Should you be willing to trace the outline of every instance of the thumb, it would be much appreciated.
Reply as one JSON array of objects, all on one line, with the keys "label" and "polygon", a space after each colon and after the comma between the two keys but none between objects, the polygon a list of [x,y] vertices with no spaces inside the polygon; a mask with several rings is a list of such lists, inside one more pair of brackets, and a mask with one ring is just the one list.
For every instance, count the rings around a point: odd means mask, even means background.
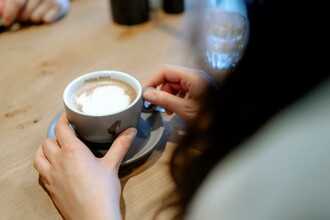
[{"label": "thumb", "polygon": [[135,128],[129,128],[124,131],[117,137],[108,151],[102,159],[107,164],[114,167],[118,170],[124,157],[129,149],[137,133],[137,129]]}]

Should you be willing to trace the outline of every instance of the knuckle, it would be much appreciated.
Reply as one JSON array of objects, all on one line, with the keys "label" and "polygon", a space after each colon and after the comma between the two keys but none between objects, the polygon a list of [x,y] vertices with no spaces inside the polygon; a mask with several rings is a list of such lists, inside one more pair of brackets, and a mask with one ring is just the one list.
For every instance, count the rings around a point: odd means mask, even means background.
[{"label": "knuckle", "polygon": [[23,6],[25,1],[23,0],[12,0],[11,2],[14,7],[18,9],[19,9]]},{"label": "knuckle", "polygon": [[61,127],[57,122],[54,129],[54,133],[56,134],[60,132],[61,128]]},{"label": "knuckle", "polygon": [[117,138],[117,141],[116,139],[118,146],[119,144],[121,148],[125,148],[125,151],[130,145],[130,141],[124,136],[122,137]]},{"label": "knuckle", "polygon": [[119,152],[127,152],[129,149],[131,145],[131,141],[128,138],[124,137],[120,137],[115,140],[116,143],[114,144],[117,145],[112,147],[116,147],[116,151]]},{"label": "knuckle", "polygon": [[67,154],[68,155],[75,155],[79,148],[76,144],[76,143],[69,141],[71,142],[68,142],[65,146],[65,151]]},{"label": "knuckle", "polygon": [[30,20],[33,22],[37,23],[41,21],[41,17],[40,14],[32,14]]},{"label": "knuckle", "polygon": [[39,171],[40,170],[39,167],[38,159],[35,157],[33,161],[33,167],[37,170]]},{"label": "knuckle", "polygon": [[41,146],[43,150],[47,147],[46,146],[50,145],[51,143],[51,139],[46,139],[42,142]]},{"label": "knuckle", "polygon": [[159,97],[159,101],[163,107],[168,108],[169,106],[169,101],[165,94],[163,92],[161,93],[160,93]]},{"label": "knuckle", "polygon": [[60,5],[55,2],[51,5],[51,8],[57,12],[58,12],[64,7],[60,7],[62,6]]}]

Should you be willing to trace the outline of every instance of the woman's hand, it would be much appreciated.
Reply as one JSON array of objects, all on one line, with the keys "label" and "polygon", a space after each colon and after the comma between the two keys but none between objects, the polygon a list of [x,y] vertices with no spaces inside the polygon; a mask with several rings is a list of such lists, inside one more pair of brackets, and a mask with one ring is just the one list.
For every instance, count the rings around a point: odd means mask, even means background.
[{"label": "woman's hand", "polygon": [[1,16],[3,12],[4,4],[4,0],[0,0],[0,19],[1,17]]},{"label": "woman's hand", "polygon": [[189,123],[192,123],[201,107],[201,101],[205,93],[214,82],[212,80],[207,74],[200,70],[186,68],[170,65],[165,65],[156,74],[155,73],[145,85],[145,87],[159,87],[161,90],[148,90],[144,93],[143,98],[150,103],[164,107],[168,114],[176,113],[176,114]]},{"label": "woman's hand", "polygon": [[40,180],[50,195],[53,201],[63,216],[67,219],[121,219],[120,202],[121,187],[118,175],[118,169],[136,134],[136,128],[131,128],[126,130],[118,136],[107,153],[103,158],[96,158],[92,153],[74,134],[70,126],[65,113],[59,117],[55,130],[56,138],[50,139],[46,139],[40,146],[36,153],[34,164],[35,169],[40,173]]},{"label": "woman's hand", "polygon": [[1,18],[3,26],[9,26],[16,21],[22,22],[43,23],[48,23],[53,22],[57,20],[61,17],[65,15],[69,9],[70,5],[70,0],[0,0],[3,1],[3,10]]}]

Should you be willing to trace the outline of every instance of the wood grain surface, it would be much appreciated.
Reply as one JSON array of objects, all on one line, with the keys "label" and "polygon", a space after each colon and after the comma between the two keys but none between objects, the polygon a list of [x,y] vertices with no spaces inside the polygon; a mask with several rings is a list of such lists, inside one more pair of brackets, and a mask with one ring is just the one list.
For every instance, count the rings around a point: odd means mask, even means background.
[{"label": "wood grain surface", "polygon": [[[68,14],[57,23],[31,26],[24,26],[17,30],[13,30],[0,33],[0,166],[0,219],[49,219],[63,219],[47,194],[38,183],[38,173],[34,170],[32,162],[36,151],[40,143],[46,138],[48,127],[52,119],[63,107],[62,94],[67,84],[77,76],[91,71],[108,69],[124,71],[136,77],[142,84],[165,63],[180,65],[187,65],[189,61],[184,54],[183,21],[184,14],[178,15],[172,15],[166,14],[160,10],[153,10],[149,21],[143,24],[129,27],[118,25],[112,22],[109,7],[109,2],[105,0],[77,0],[72,2],[71,8]],[[161,140],[152,153],[136,163],[122,168],[120,173],[123,190],[121,206],[124,219],[151,219],[161,198],[173,186],[168,174],[167,165],[169,157],[181,134],[182,121],[176,117],[170,117],[164,114],[165,131]],[[163,219],[170,219],[170,212],[163,212]]]}]

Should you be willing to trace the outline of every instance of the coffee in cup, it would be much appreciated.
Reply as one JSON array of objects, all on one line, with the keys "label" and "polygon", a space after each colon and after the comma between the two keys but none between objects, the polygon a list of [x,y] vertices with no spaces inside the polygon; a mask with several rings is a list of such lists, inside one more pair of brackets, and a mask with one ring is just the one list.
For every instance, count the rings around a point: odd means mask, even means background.
[{"label": "coffee in cup", "polygon": [[72,105],[79,111],[88,114],[95,115],[112,114],[121,110],[129,106],[136,98],[136,93],[132,86],[125,82],[121,80],[114,79],[108,78],[98,78],[94,79],[88,80],[78,88],[72,95]]},{"label": "coffee in cup", "polygon": [[118,71],[107,70],[105,71],[96,71],[81,76],[73,80],[64,90],[63,97],[65,109],[69,120],[78,137],[86,141],[96,143],[111,143],[121,132],[130,127],[137,127],[143,107],[142,92],[142,88],[137,79],[126,73]]}]

